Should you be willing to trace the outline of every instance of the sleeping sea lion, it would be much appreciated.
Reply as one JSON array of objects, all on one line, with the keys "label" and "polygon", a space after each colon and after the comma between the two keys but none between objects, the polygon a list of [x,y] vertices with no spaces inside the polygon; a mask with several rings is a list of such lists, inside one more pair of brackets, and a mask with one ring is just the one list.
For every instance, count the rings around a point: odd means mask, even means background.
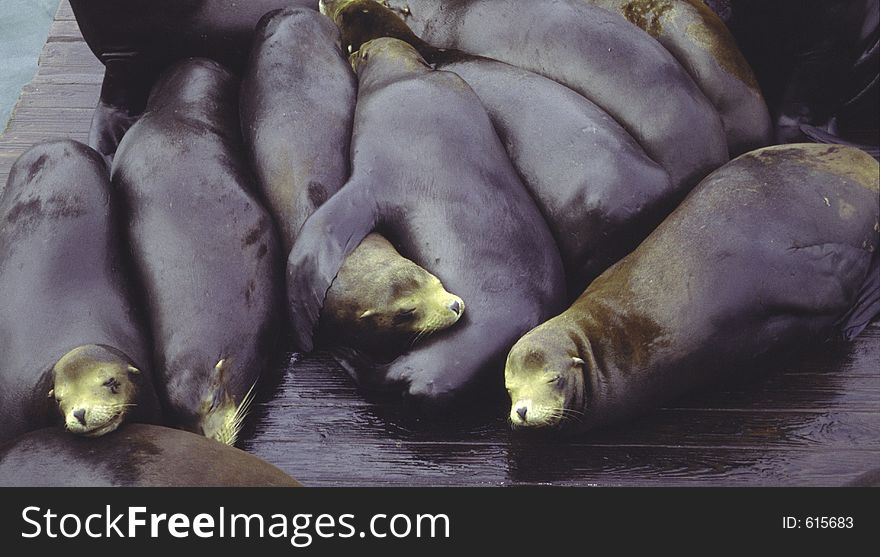
[{"label": "sleeping sea lion", "polygon": [[[719,114],[683,67],[657,41],[617,15],[579,0],[532,0],[528,2],[513,0],[386,0],[385,4],[401,13],[416,35],[434,47],[455,49],[505,62],[543,75],[567,86],[594,102],[614,118],[634,137],[650,157],[666,169],[676,190],[686,192],[702,178],[728,160],[728,146]],[[328,14],[336,4],[343,5],[349,0],[326,1]]]},{"label": "sleeping sea lion", "polygon": [[769,352],[809,342],[838,330],[851,339],[880,312],[880,184],[878,162],[855,148],[807,144],[766,148],[742,156],[708,176],[670,217],[633,252],[594,281],[570,309],[527,334],[510,350],[504,375],[511,402],[510,421],[516,428],[546,428],[567,427],[579,431],[625,419],[679,394],[750,366]]},{"label": "sleeping sea lion", "polygon": [[[289,252],[305,219],[342,187],[349,175],[349,151],[357,85],[352,69],[341,51],[339,31],[330,20],[310,9],[293,8],[271,12],[261,20],[255,32],[253,49],[242,84],[241,121],[245,144],[264,198],[280,229],[285,254]],[[409,347],[411,340],[455,324],[463,313],[464,301],[444,290],[438,279],[404,258],[383,238],[371,234],[349,255],[328,295],[321,321],[322,337],[330,346],[337,344],[375,352],[398,353]]]},{"label": "sleeping sea lion", "polygon": [[127,233],[152,326],[159,390],[175,425],[232,444],[237,436],[253,387],[269,361],[281,326],[279,249],[272,219],[253,195],[254,181],[243,155],[238,122],[238,80],[218,63],[203,59],[189,59],[172,66],[155,85],[144,115],[124,137],[112,168],[113,184],[126,205]]},{"label": "sleeping sea lion", "polygon": [[446,402],[484,380],[500,381],[500,366],[509,347],[522,333],[561,309],[564,298],[564,280],[561,262],[549,229],[518,177],[477,96],[456,74],[432,70],[410,45],[395,39],[377,39],[362,46],[353,62],[360,82],[352,143],[352,176],[345,186],[306,221],[288,259],[288,293],[297,345],[308,352],[312,347],[316,324],[327,292],[348,254],[373,230],[378,230],[398,247],[403,255],[432,273],[467,302],[469,308],[456,327],[437,333],[394,361],[360,377],[378,387],[400,388],[422,402]]},{"label": "sleeping sea lion", "polygon": [[159,421],[159,404],[154,390],[150,368],[148,337],[128,293],[129,277],[120,249],[116,224],[119,215],[111,193],[106,169],[100,155],[83,144],[68,140],[40,143],[18,157],[0,197],[0,390],[0,442],[60,420],[70,432],[94,437],[112,431],[125,421]]}]

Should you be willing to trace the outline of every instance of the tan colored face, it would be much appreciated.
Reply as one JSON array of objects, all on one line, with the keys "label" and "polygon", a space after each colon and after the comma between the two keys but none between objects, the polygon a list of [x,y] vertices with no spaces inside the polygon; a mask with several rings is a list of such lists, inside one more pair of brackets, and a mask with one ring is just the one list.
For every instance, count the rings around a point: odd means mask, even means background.
[{"label": "tan colored face", "polygon": [[508,358],[505,370],[505,385],[511,400],[509,420],[513,428],[545,428],[562,426],[568,421],[576,421],[583,414],[584,361],[577,356],[572,355],[573,351],[561,350],[553,346],[542,346],[536,342],[525,342],[521,340],[512,350]]},{"label": "tan colored face", "polygon": [[140,373],[122,354],[102,346],[88,345],[73,349],[62,357],[53,368],[54,386],[48,395],[56,400],[67,431],[81,435],[96,437],[114,431],[125,421],[126,417],[137,402],[138,386],[135,379]]},{"label": "tan colored face", "polygon": [[459,297],[446,291],[439,280],[429,273],[423,271],[416,276],[404,277],[394,283],[388,284],[384,293],[377,298],[384,299],[384,303],[364,306],[362,312],[358,315],[359,327],[365,327],[373,331],[382,331],[403,336],[420,337],[449,327],[457,322],[463,314],[465,307],[464,301]]},{"label": "tan colored face", "polygon": [[376,234],[371,234],[348,256],[329,291],[321,315],[333,329],[353,333],[359,338],[369,340],[391,340],[414,339],[453,326],[464,314],[465,304],[461,298],[446,291],[439,279],[421,267],[400,255],[387,240]]},{"label": "tan colored face", "polygon": [[212,383],[200,406],[198,428],[203,435],[222,443],[232,446],[236,443],[254,395],[254,386],[245,394],[239,404],[231,394],[227,381],[232,363],[229,359],[222,359],[214,366]]}]

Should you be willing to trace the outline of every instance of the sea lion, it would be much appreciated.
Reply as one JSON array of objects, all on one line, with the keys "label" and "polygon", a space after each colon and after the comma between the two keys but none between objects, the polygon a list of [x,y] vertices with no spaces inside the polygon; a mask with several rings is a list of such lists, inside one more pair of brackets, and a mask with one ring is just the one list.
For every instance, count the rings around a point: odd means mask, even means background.
[{"label": "sea lion", "polygon": [[753,365],[766,354],[839,330],[850,339],[880,312],[880,189],[877,162],[859,149],[809,144],[766,148],[741,156],[704,179],[677,210],[632,253],[595,280],[571,308],[525,335],[510,351],[504,376],[511,400],[510,422],[517,428],[570,427],[578,432],[624,419],[683,392]]},{"label": "sea lion", "polygon": [[116,226],[117,206],[111,201],[110,182],[101,156],[87,146],[67,139],[39,144],[26,151],[16,160],[0,199],[0,382],[1,442],[61,420],[69,431],[94,437],[112,431],[125,421],[159,421],[159,403],[153,388],[147,339],[141,319],[129,297],[127,270],[121,256]]},{"label": "sea lion", "polygon": [[[341,53],[339,31],[330,20],[310,9],[294,8],[270,12],[261,20],[255,31],[253,49],[242,84],[241,123],[246,147],[264,198],[280,229],[284,252],[288,254],[305,219],[342,187],[349,175],[349,151],[357,85],[351,66]],[[464,301],[444,290],[438,279],[402,257],[386,240],[371,235],[360,244],[346,261],[328,295],[322,322],[323,338],[334,344],[385,352],[405,349],[411,340],[457,323],[464,309]]]},{"label": "sea lion", "polygon": [[453,72],[460,76],[478,95],[521,178],[541,210],[554,236],[565,266],[570,299],[577,297],[592,279],[634,248],[672,209],[680,194],[673,188],[667,173],[648,157],[632,136],[596,105],[570,89],[542,76],[504,63],[451,50],[439,52],[414,35],[393,11],[371,0],[359,0],[332,12],[350,45],[381,36],[393,36],[410,44],[433,59],[435,68]]},{"label": "sea lion", "polygon": [[112,168],[112,181],[126,207],[128,239],[153,330],[155,358],[160,393],[175,424],[230,444],[234,443],[250,398],[249,393],[269,361],[279,329],[280,257],[274,224],[251,191],[255,183],[244,159],[238,123],[238,80],[218,63],[203,59],[189,59],[172,66],[156,84],[142,118],[125,135]]},{"label": "sea lion", "polygon": [[[686,192],[707,174],[728,161],[728,148],[721,119],[714,107],[680,64],[655,40],[617,15],[579,0],[534,0],[527,2],[512,0],[386,0],[386,4],[404,15],[405,21],[420,38],[435,47],[456,49],[508,63],[540,74],[566,85],[595,103],[608,113],[630,133],[653,159],[666,169],[676,190]],[[336,0],[327,3],[326,11],[349,0]]]},{"label": "sea lion", "polygon": [[267,11],[294,5],[316,9],[318,0],[250,0],[246,2],[231,0],[103,0],[71,0],[71,5],[84,38],[95,55],[106,67],[100,98],[92,122],[89,144],[110,160],[123,135],[143,111],[151,88],[161,72],[177,60],[197,56],[213,59],[238,72],[247,57],[254,26]]},{"label": "sea lion", "polygon": [[621,15],[659,41],[684,67],[718,111],[724,127],[730,156],[735,156],[769,144],[772,139],[772,126],[768,110],[753,72],[738,48],[735,40],[719,17],[701,0],[583,0],[588,3]]},{"label": "sea lion", "polygon": [[316,323],[327,292],[347,256],[367,234],[377,229],[397,246],[403,255],[434,274],[468,303],[468,309],[456,327],[442,331],[381,368],[373,369],[366,380],[379,387],[401,388],[418,402],[448,402],[490,377],[493,369],[499,369],[509,347],[522,333],[561,309],[564,298],[564,278],[559,254],[547,225],[513,168],[478,98],[462,79],[450,72],[433,71],[410,45],[395,39],[379,39],[363,44],[353,62],[360,83],[352,143],[352,176],[345,186],[306,221],[288,258],[287,285],[297,346],[308,352],[312,347]]},{"label": "sea lion", "polygon": [[192,433],[164,427],[135,424],[129,424],[99,439],[80,439],[65,435],[55,429],[44,429],[26,434],[0,448],[0,486],[7,487],[300,487],[299,483],[276,467],[248,453]]}]

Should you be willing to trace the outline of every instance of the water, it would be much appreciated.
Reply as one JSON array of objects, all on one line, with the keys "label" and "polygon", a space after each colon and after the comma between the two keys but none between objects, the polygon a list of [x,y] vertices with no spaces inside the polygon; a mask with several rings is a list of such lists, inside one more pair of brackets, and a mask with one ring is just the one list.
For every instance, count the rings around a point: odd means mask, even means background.
[{"label": "water", "polygon": [[55,13],[59,5],[59,0],[0,0],[0,130],[5,129],[12,110],[24,85],[32,79],[36,72],[39,55],[47,37]]}]

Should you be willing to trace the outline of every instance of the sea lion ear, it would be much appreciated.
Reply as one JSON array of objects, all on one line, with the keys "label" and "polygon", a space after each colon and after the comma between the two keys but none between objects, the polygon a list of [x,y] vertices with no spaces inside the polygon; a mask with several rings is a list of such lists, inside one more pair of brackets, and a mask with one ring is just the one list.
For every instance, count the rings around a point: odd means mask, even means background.
[{"label": "sea lion ear", "polygon": [[577,366],[581,366],[585,365],[585,361],[582,359],[578,357],[573,357],[572,360],[573,364]]},{"label": "sea lion ear", "polygon": [[359,317],[359,319],[363,319],[369,317],[374,314],[374,311],[372,310],[365,310]]},{"label": "sea lion ear", "polygon": [[50,389],[48,393],[47,398],[53,399],[55,395],[54,390],[54,389]]},{"label": "sea lion ear", "polygon": [[133,366],[129,365],[127,369],[127,371],[131,374],[135,375],[139,375],[141,373],[139,369]]}]

